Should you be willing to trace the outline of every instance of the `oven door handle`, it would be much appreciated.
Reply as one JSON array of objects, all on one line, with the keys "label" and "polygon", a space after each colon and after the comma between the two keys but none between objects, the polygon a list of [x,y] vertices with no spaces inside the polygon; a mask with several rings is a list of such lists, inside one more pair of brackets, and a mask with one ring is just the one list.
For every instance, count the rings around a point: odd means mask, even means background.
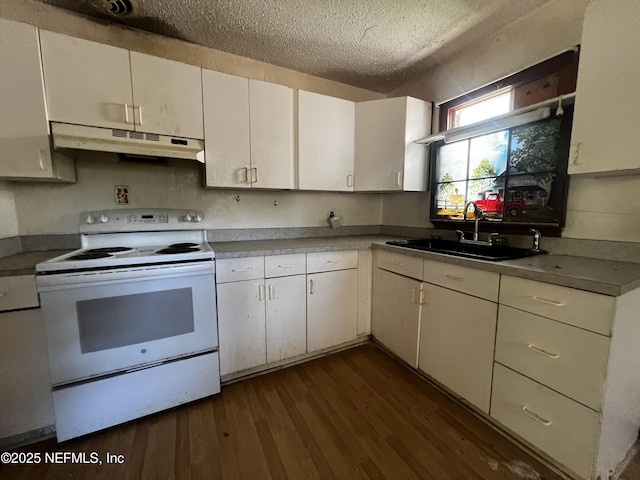
[{"label": "oven door handle", "polygon": [[38,275],[36,281],[39,292],[72,288],[77,288],[83,285],[97,285],[143,281],[161,277],[162,279],[178,277],[204,275],[215,275],[215,265],[213,261],[185,264],[178,264],[147,266],[143,267],[133,265],[130,267],[118,269],[87,272],[74,272],[58,274]]}]

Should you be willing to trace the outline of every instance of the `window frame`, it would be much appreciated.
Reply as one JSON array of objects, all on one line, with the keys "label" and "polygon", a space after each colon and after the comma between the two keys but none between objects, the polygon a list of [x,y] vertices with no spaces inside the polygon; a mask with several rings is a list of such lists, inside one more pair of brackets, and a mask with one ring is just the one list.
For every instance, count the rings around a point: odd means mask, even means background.
[{"label": "window frame", "polygon": [[[512,108],[517,109],[562,95],[575,92],[576,88],[579,54],[579,46],[571,49],[540,63],[505,78],[443,103],[439,105],[439,131],[443,132],[447,130],[455,108],[475,103],[483,97],[489,97],[510,87],[514,92],[518,90],[523,96],[521,100],[533,91],[531,101],[515,105],[512,97]],[[559,163],[556,170],[555,187],[560,193],[556,194],[559,216],[558,224],[527,222],[479,222],[479,231],[484,232],[511,234],[529,234],[530,228],[535,227],[545,236],[559,237],[565,224],[569,181],[569,176],[567,172],[573,111],[573,105],[563,105],[566,117],[571,121],[562,121],[558,148],[563,154],[559,156]],[[453,230],[459,229],[466,222],[459,220],[447,220],[435,217],[436,203],[434,196],[437,182],[435,165],[438,147],[445,143],[441,140],[429,145],[429,162],[428,181],[431,203],[429,215],[430,222],[438,229]],[[542,88],[548,87],[545,82],[553,76],[557,82],[555,93],[542,99],[536,89],[540,89],[539,81],[543,81]],[[471,222],[466,223],[472,228]],[[555,115],[554,108],[551,115]]]}]

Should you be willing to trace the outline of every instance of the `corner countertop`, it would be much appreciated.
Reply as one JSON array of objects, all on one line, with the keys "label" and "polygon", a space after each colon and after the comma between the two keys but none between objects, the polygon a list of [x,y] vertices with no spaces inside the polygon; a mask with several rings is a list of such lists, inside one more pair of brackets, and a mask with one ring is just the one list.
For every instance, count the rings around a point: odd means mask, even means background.
[{"label": "corner countertop", "polygon": [[349,249],[366,250],[375,249],[391,251],[417,257],[500,273],[611,296],[619,296],[640,287],[640,264],[573,256],[548,254],[514,260],[495,262],[471,259],[443,254],[414,250],[404,247],[385,245],[386,241],[399,239],[395,237],[378,235],[366,236],[325,237],[210,243],[218,259],[297,253],[306,253]]},{"label": "corner countertop", "polygon": [[612,296],[619,296],[640,287],[640,264],[575,256],[547,254],[513,260],[508,260],[496,262],[463,258],[444,254],[414,250],[408,248],[388,245],[376,245],[375,249],[380,249],[422,258],[490,271],[592,292]]},{"label": "corner countertop", "polygon": [[[395,237],[380,235],[320,237],[224,242],[210,243],[218,259],[331,251],[340,250],[385,250],[416,257],[495,272],[611,296],[619,296],[636,289],[640,287],[640,264],[574,256],[549,254],[508,261],[494,262],[457,257],[444,254],[414,250],[404,247],[385,245],[386,241],[399,239]],[[27,252],[0,258],[0,277],[7,276],[35,274],[35,264],[65,253],[71,250],[49,250],[47,251]]]},{"label": "corner countertop", "polygon": [[24,252],[5,257],[0,258],[0,277],[7,276],[34,275],[35,273],[35,266],[39,263],[63,254],[67,253],[72,250],[45,250],[47,251]]}]

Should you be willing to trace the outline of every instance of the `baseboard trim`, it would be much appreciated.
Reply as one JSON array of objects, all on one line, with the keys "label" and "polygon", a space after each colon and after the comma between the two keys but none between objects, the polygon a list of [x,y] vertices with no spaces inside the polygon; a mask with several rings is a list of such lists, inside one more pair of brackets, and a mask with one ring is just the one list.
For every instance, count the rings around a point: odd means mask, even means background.
[{"label": "baseboard trim", "polygon": [[221,377],[221,386],[229,385],[244,380],[269,373],[313,360],[333,354],[371,342],[371,334],[364,334],[351,341],[332,347],[304,354],[277,362],[266,365],[262,365],[238,372],[225,375]]},{"label": "baseboard trim", "polygon": [[5,451],[14,449],[35,443],[55,437],[55,425],[51,425],[41,428],[32,430],[19,434],[0,439],[0,450]]}]

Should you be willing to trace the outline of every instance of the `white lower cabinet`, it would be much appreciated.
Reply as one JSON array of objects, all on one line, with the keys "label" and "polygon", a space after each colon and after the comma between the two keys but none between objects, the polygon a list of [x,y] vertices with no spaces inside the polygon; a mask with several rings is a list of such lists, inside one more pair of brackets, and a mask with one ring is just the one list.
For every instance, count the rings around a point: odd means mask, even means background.
[{"label": "white lower cabinet", "polygon": [[591,474],[597,443],[599,426],[599,413],[577,403],[566,397],[499,364],[495,366],[491,415],[505,426],[564,465],[568,467],[583,478],[592,478]]},{"label": "white lower cabinet", "polygon": [[372,314],[372,333],[379,342],[414,368],[418,367],[418,350],[421,304],[420,306],[421,286],[420,281],[376,268],[374,272]]},{"label": "white lower cabinet", "polygon": [[[220,347],[220,372],[223,378],[233,374],[234,378],[257,369],[283,363],[312,351],[333,347],[355,339],[358,316],[359,291],[358,286],[358,251],[345,251],[249,257],[217,260],[218,323]],[[306,275],[307,270],[315,273]]]},{"label": "white lower cabinet", "polygon": [[[494,352],[497,309],[497,301],[499,274],[419,258],[390,251],[376,251],[373,288],[372,319],[373,337],[410,365],[421,370],[447,388],[484,412],[489,413]],[[483,295],[489,299],[479,298],[474,295]]]},{"label": "white lower cabinet", "polygon": [[227,283],[217,284],[218,308],[218,322],[220,350],[220,372],[222,376],[257,366],[266,363],[266,325],[264,281],[263,279],[256,279]]},{"label": "white lower cabinet", "polygon": [[[615,297],[423,258],[394,249],[375,249],[371,329],[375,339],[412,366],[417,351],[419,369],[452,392],[489,415],[494,423],[518,437],[573,477],[588,480],[611,478],[638,438],[640,426],[640,353],[637,344],[640,333],[640,288]],[[419,272],[417,262],[423,262],[423,271]]]},{"label": "white lower cabinet", "polygon": [[419,368],[433,378],[484,412],[489,413],[496,326],[497,304],[489,301],[430,284],[424,284],[422,312],[422,322],[420,332],[420,347]]},{"label": "white lower cabinet", "polygon": [[311,352],[338,345],[356,339],[357,311],[357,269],[352,269],[318,273],[307,275],[307,349]]},{"label": "white lower cabinet", "polygon": [[266,305],[266,359],[267,363],[279,361],[306,353],[306,326],[305,275],[296,275],[266,279],[265,284],[267,300]]}]

